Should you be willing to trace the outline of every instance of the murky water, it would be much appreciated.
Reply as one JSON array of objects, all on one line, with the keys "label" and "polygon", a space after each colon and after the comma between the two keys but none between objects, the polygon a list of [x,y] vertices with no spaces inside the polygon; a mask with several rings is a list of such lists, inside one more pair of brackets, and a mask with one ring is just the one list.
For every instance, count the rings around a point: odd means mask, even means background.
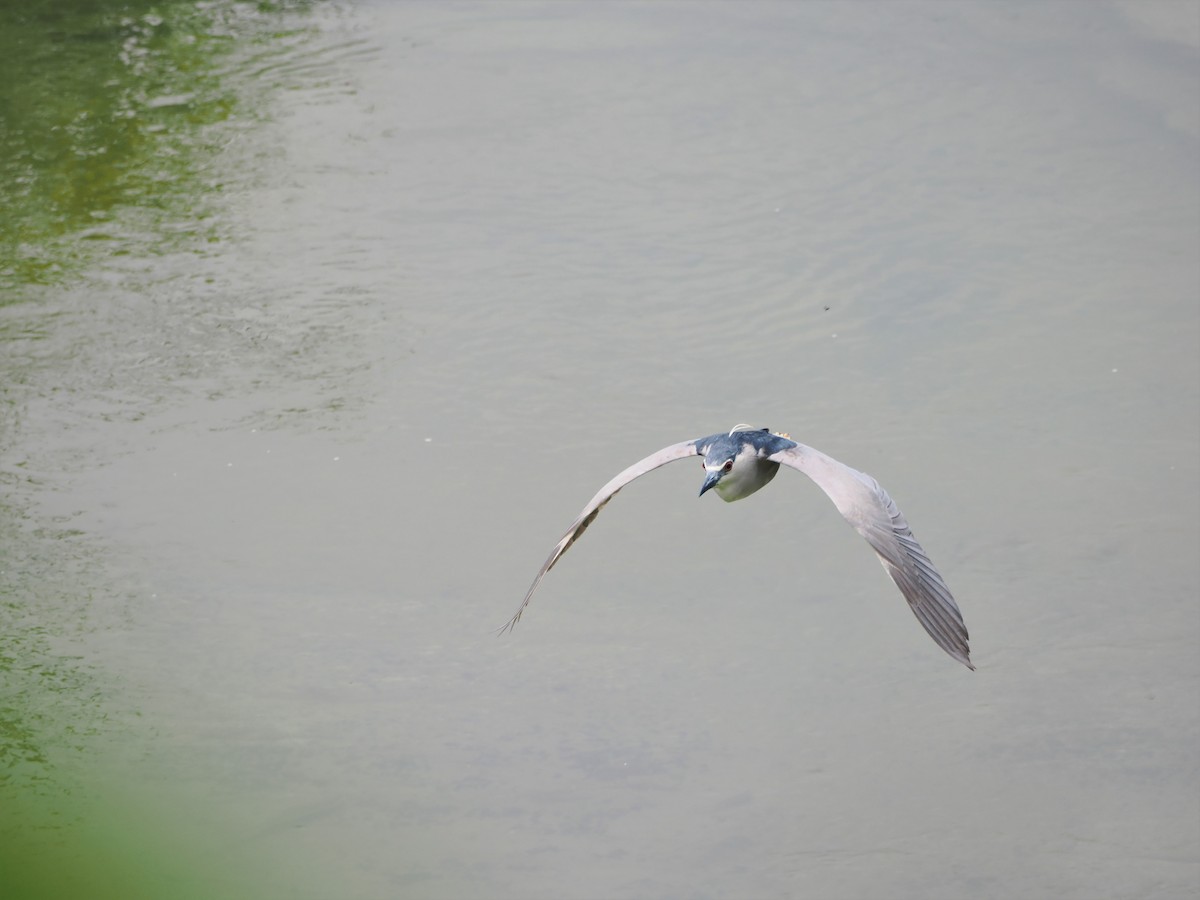
[{"label": "murky water", "polygon": [[[1,828],[0,877],[30,897],[111,883],[112,896],[507,897],[1186,897],[1200,888],[1200,606],[1195,511],[1200,494],[1200,11],[1191,4],[361,4],[5,8],[3,299],[0,311]],[[978,672],[958,667],[930,642],[862,543],[813,485],[789,471],[744,504],[701,499],[695,462],[665,468],[623,491],[546,581],[515,633],[496,639],[552,543],[602,482],[651,450],[744,421],[780,429],[875,475],[896,498],[961,602]]]}]

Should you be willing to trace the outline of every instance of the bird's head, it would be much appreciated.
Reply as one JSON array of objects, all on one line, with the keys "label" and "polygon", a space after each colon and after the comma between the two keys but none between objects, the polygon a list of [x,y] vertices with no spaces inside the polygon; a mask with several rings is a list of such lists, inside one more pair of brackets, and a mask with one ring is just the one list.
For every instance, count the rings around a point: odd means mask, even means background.
[{"label": "bird's head", "polygon": [[720,435],[697,448],[703,455],[705,478],[700,491],[701,496],[713,487],[725,502],[731,502],[751,495],[771,481],[779,465],[764,458],[777,439],[764,429],[755,429],[741,424],[726,435]]},{"label": "bird's head", "polygon": [[[735,436],[735,432],[731,432],[728,436],[723,436],[705,448],[703,463],[705,478],[700,491],[701,497],[710,489],[718,486],[722,479],[734,471],[747,448]],[[723,497],[726,493],[726,485],[717,490]]]},{"label": "bird's head", "polygon": [[703,496],[706,492],[717,485],[723,477],[733,470],[735,463],[735,455],[727,448],[718,449],[714,447],[709,450],[704,459],[703,465],[705,472],[705,477],[699,495]]}]

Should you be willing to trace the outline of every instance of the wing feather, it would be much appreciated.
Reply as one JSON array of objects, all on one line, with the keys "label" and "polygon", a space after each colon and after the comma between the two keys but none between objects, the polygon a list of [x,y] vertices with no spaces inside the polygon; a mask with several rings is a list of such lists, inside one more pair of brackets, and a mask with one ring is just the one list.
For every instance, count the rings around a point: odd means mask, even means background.
[{"label": "wing feather", "polygon": [[626,485],[637,478],[670,462],[698,454],[697,441],[693,440],[668,446],[628,467],[609,481],[589,502],[552,550],[533,581],[516,613],[500,631],[502,633],[511,630],[520,619],[542,579],[594,520],[604,506]]},{"label": "wing feather", "polygon": [[870,476],[849,467],[810,447],[798,444],[772,454],[769,459],[801,471],[808,476],[827,494],[850,524],[867,540],[906,599],[915,616],[936,643],[952,657],[973,670],[969,656],[969,635],[958,606],[939,572],[913,534],[905,518],[887,492]]}]

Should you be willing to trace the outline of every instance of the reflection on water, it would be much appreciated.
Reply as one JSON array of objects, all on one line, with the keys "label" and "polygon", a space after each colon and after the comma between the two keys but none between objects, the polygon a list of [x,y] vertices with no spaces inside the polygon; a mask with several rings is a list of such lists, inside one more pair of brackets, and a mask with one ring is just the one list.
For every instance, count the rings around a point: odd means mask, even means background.
[{"label": "reflection on water", "polygon": [[[208,822],[209,835],[183,822],[204,817],[205,799],[192,797],[185,816],[106,767],[105,758],[146,729],[137,707],[115,699],[113,678],[85,660],[79,649],[122,622],[136,585],[108,564],[95,540],[71,526],[68,516],[40,517],[30,511],[31,497],[61,487],[59,475],[98,465],[117,448],[97,440],[105,423],[139,421],[199,379],[226,366],[233,346],[247,342],[246,328],[231,329],[231,313],[209,265],[232,236],[221,220],[223,198],[240,180],[260,178],[252,164],[231,168],[239,135],[269,116],[269,96],[284,83],[303,84],[312,53],[327,53],[306,3],[18,2],[0,3],[0,296],[0,486],[0,822],[0,892],[5,898],[79,896],[212,896],[213,879],[255,880],[235,848],[225,846],[215,867],[202,850],[227,822]],[[210,288],[182,318],[171,309],[179,279]],[[50,425],[33,440],[28,420]],[[205,333],[229,338],[196,342]]]},{"label": "reflection on water", "polygon": [[[22,286],[55,278],[106,252],[143,252],[122,240],[140,228],[154,232],[158,240],[171,240],[173,224],[187,219],[193,232],[204,230],[204,195],[220,186],[204,178],[198,167],[219,145],[219,135],[205,127],[227,122],[237,106],[236,87],[221,78],[221,68],[235,41],[227,19],[238,7],[184,3],[8,3],[0,9],[0,78],[6,86],[0,133],[0,199],[6,211],[5,241],[0,262],[5,300],[12,302]],[[80,237],[103,244],[92,248]]]}]

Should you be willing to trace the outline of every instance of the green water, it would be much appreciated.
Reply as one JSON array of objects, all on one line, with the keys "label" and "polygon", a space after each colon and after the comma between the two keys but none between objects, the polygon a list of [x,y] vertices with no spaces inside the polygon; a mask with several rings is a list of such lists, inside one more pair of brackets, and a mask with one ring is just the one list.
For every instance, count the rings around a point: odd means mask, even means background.
[{"label": "green water", "polygon": [[6,302],[21,296],[25,286],[50,282],[72,273],[97,254],[128,252],[119,245],[132,227],[151,229],[186,220],[191,235],[211,237],[204,200],[221,186],[203,175],[203,162],[221,141],[217,127],[247,108],[222,72],[252,24],[230,4],[58,2],[52,3],[6,2],[0,10],[0,84],[0,197],[5,213],[0,268]]},{"label": "green water", "polygon": [[226,239],[218,223],[223,188],[242,175],[216,160],[238,133],[269,116],[271,85],[253,77],[256,64],[283,41],[303,40],[308,4],[3,0],[0,9],[0,445],[6,462],[0,469],[0,897],[191,897],[263,895],[235,848],[220,846],[221,822],[206,813],[203,798],[164,797],[129,782],[130,756],[136,761],[140,712],[115,700],[121,688],[110,676],[78,655],[83,638],[94,630],[96,597],[115,602],[129,589],[104,568],[103,549],[75,530],[31,514],[31,497],[52,488],[62,469],[87,465],[85,454],[68,463],[54,446],[28,446],[24,426],[30,407],[97,375],[78,366],[76,349],[58,325],[87,319],[97,272],[129,260],[150,268],[167,253],[202,256]]}]

